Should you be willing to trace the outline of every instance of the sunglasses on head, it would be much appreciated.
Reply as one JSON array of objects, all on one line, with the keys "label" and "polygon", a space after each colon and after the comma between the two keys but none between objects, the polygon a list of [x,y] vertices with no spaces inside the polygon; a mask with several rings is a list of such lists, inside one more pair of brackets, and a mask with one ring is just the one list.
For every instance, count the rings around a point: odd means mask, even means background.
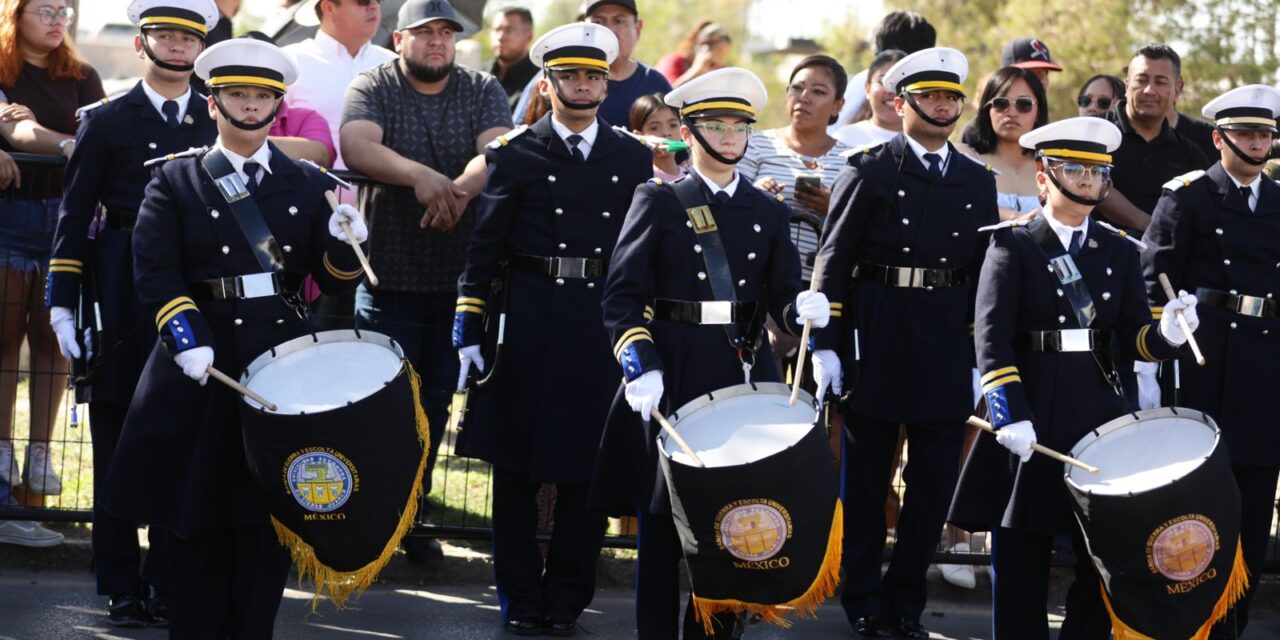
[{"label": "sunglasses on head", "polygon": [[[1107,97],[1097,97],[1096,102],[1099,109],[1106,110],[1110,108],[1113,103],[1113,98]],[[1082,108],[1088,108],[1096,101],[1091,96],[1083,95],[1078,98],[1078,106]]]},{"label": "sunglasses on head", "polygon": [[1025,114],[1031,113],[1034,111],[1036,104],[1032,98],[1026,97],[1019,97],[1012,101],[1006,97],[998,97],[992,99],[988,104],[989,107],[993,108],[999,112],[1006,112],[1012,103],[1018,113]]}]

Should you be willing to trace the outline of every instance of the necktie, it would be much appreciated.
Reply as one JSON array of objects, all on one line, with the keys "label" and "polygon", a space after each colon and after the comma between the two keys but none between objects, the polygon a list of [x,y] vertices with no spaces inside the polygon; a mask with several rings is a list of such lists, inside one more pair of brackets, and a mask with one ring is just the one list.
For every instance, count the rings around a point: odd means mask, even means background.
[{"label": "necktie", "polygon": [[1073,231],[1069,245],[1068,252],[1072,257],[1076,257],[1080,252],[1083,242],[1084,231],[1078,230],[1077,231]]},{"label": "necktie", "polygon": [[179,121],[177,115],[179,110],[179,106],[177,102],[173,100],[166,100],[162,105],[162,111],[165,117],[166,122],[171,129],[176,129],[179,125]]},{"label": "necktie", "polygon": [[572,134],[565,139],[569,144],[569,149],[572,156],[579,162],[585,162],[585,157],[578,145],[583,139],[582,135]]},{"label": "necktie", "polygon": [[929,164],[927,168],[930,177],[934,182],[941,180],[942,176],[941,163],[942,159],[940,155],[935,153],[926,153],[923,157]]},{"label": "necktie", "polygon": [[244,163],[243,170],[247,177],[246,186],[250,194],[255,194],[258,187],[258,180],[257,178],[260,167],[259,163],[249,160]]},{"label": "necktie", "polygon": [[1241,186],[1237,188],[1245,203],[1247,208],[1251,211],[1254,209],[1251,204],[1252,192],[1252,188],[1248,186]]},{"label": "necktie", "polygon": [[714,197],[717,204],[722,205],[727,205],[731,199],[731,195],[726,191],[721,190],[716,192]]}]

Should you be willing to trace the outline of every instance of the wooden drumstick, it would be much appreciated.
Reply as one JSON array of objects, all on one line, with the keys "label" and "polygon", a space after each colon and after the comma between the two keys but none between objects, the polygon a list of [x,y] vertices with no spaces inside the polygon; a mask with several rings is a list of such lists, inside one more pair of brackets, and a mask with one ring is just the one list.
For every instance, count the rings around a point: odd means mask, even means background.
[{"label": "wooden drumstick", "polygon": [[[1034,443],[1030,446],[1034,451],[1052,458],[1060,462],[1068,464],[1084,470],[1092,474],[1099,474],[1099,469],[1091,465],[1043,446],[1038,443]],[[996,431],[989,422],[975,416],[972,416],[967,420],[967,424],[995,434]]]},{"label": "wooden drumstick", "polygon": [[705,467],[705,465],[688,444],[682,437],[666,419],[656,407],[651,409],[651,418],[657,420],[662,429],[669,437],[673,439],[686,455],[690,457],[696,467]]},{"label": "wooden drumstick", "polygon": [[273,412],[277,411],[277,406],[225,374],[211,365],[207,369],[207,373],[212,377],[222,383],[241,394],[253,400],[267,409]]},{"label": "wooden drumstick", "polygon": [[[1200,348],[1194,337],[1191,329],[1184,316],[1182,309],[1178,309],[1175,313],[1177,321],[1187,337],[1187,341],[1192,351],[1198,365],[1204,366],[1206,361]],[[1175,300],[1177,295],[1166,274],[1160,272],[1157,276],[1160,283],[1170,301]]]},{"label": "wooden drumstick", "polygon": [[[355,241],[350,224],[343,220],[340,224],[341,228],[346,232],[348,241],[355,252],[365,273],[369,280],[370,284],[376,287],[379,283],[378,279],[372,269],[367,257],[357,241]],[[331,190],[325,192],[325,198],[331,208],[336,210],[339,205],[336,194]]]},{"label": "wooden drumstick", "polygon": [[[805,360],[807,354],[809,337],[812,329],[812,320],[806,320],[803,328],[797,357],[792,391],[789,399],[788,406],[793,406],[797,400],[803,375]],[[815,257],[815,262],[811,277],[810,292],[817,292],[820,285],[820,279],[824,264],[824,257],[820,254]],[[817,399],[821,403],[822,399]]]}]

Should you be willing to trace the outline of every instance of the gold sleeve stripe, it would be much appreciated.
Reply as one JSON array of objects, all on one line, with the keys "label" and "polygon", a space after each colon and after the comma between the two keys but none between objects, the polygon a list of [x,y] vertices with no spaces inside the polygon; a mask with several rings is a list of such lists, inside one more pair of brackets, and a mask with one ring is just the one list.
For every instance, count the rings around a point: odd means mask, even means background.
[{"label": "gold sleeve stripe", "polygon": [[82,270],[80,267],[63,265],[50,265],[48,272],[53,273],[62,272],[78,274],[82,274]]},{"label": "gold sleeve stripe", "polygon": [[648,340],[652,342],[652,336],[648,329],[644,327],[635,327],[625,332],[619,339],[615,347],[615,357],[619,357],[624,349],[633,342],[637,340]]},{"label": "gold sleeve stripe", "polygon": [[840,302],[829,302],[830,306],[832,310],[842,310],[844,307],[844,303]]},{"label": "gold sleeve stripe", "polygon": [[482,315],[486,312],[482,307],[478,307],[471,305],[457,305],[455,312],[468,312]]},{"label": "gold sleeve stripe", "polygon": [[1150,329],[1150,325],[1146,325],[1139,330],[1136,341],[1137,350],[1141,358],[1149,362],[1155,362],[1159,360],[1152,356],[1146,344]]},{"label": "gold sleeve stripe", "polygon": [[1010,375],[1003,377],[984,383],[982,390],[986,393],[994,389],[1013,382],[1021,382],[1020,375],[1015,373]]},{"label": "gold sleeve stripe", "polygon": [[842,310],[833,307],[830,313],[830,317],[837,318],[842,318]]},{"label": "gold sleeve stripe", "polygon": [[55,265],[79,267],[83,267],[83,262],[79,260],[60,258],[54,258],[49,261],[50,266]]},{"label": "gold sleeve stripe", "polygon": [[363,268],[358,268],[353,271],[344,271],[338,268],[331,263],[326,252],[323,257],[323,264],[327,272],[332,276],[340,280],[354,280],[360,278],[363,274]]},{"label": "gold sleeve stripe", "polygon": [[1150,308],[1153,320],[1158,320],[1162,318],[1163,311],[1163,307],[1156,307],[1154,306]]},{"label": "gold sleeve stripe", "polygon": [[482,307],[486,306],[486,301],[483,299],[471,297],[461,297],[457,298],[457,305],[472,305]]},{"label": "gold sleeve stripe", "polygon": [[981,377],[981,381],[984,385],[995,378],[1009,374],[1017,374],[1018,370],[1016,366],[1010,366],[991,371],[985,374]]},{"label": "gold sleeve stripe", "polygon": [[644,309],[643,316],[646,320],[652,320],[655,313],[654,308],[650,306],[646,306]]},{"label": "gold sleeve stripe", "polygon": [[188,304],[194,307],[194,300],[186,296],[182,296],[174,299],[162,306],[156,314],[156,321],[158,326],[163,325],[164,321],[161,319],[168,315],[171,310],[180,305]]},{"label": "gold sleeve stripe", "polygon": [[178,305],[157,320],[157,329],[162,330],[167,323],[179,314],[185,311],[199,311],[194,303],[187,302]]}]

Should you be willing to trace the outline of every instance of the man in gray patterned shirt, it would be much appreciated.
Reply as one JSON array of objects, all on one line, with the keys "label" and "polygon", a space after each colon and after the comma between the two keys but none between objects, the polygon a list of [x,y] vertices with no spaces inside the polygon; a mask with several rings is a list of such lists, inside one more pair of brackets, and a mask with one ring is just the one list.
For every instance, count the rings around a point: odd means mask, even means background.
[{"label": "man in gray patterned shirt", "polygon": [[[393,39],[399,58],[360,73],[347,89],[340,133],[341,148],[348,167],[381,183],[361,191],[361,208],[369,218],[372,265],[381,282],[377,288],[361,283],[356,299],[356,326],[394,337],[423,379],[422,400],[431,428],[431,455],[423,481],[427,492],[459,365],[451,340],[456,288],[474,222],[468,203],[480,192],[485,180],[484,147],[513,126],[507,99],[499,82],[489,74],[455,64],[455,39],[464,29],[458,16],[447,0],[410,0],[401,7]],[[439,547],[433,540],[420,549],[407,547],[412,560],[436,555]]]}]

